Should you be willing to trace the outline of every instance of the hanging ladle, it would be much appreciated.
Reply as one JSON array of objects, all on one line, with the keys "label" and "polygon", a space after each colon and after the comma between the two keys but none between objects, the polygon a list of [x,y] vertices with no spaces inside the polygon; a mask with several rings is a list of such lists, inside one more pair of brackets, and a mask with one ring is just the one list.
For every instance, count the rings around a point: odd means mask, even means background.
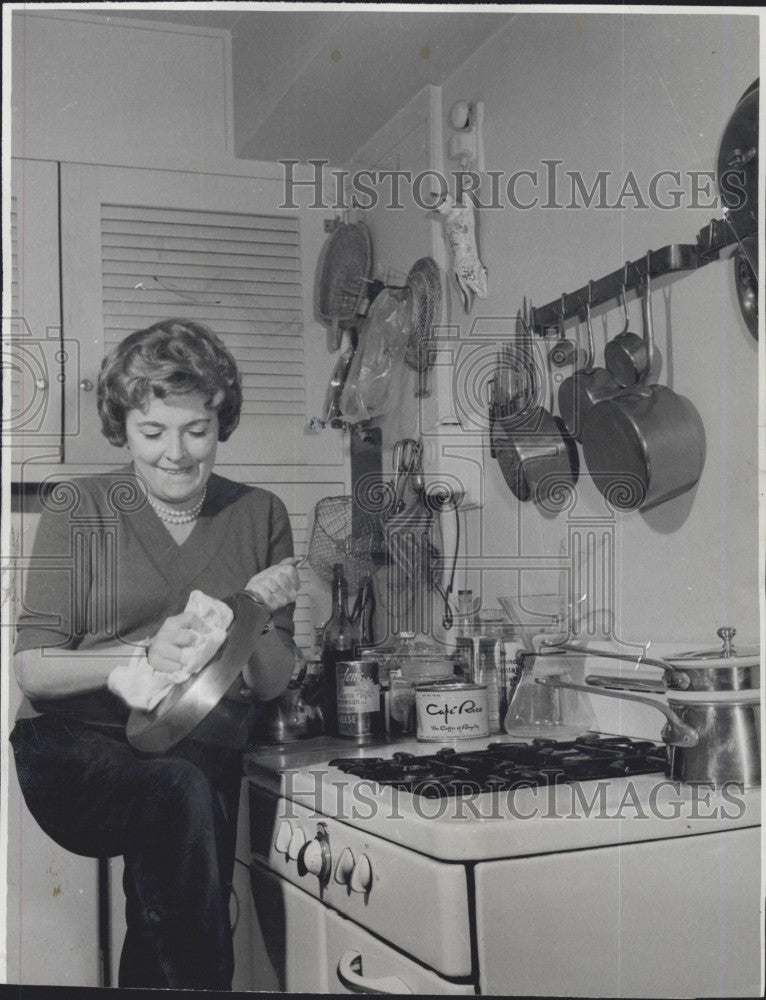
[{"label": "hanging ladle", "polygon": [[650,351],[645,332],[643,337],[629,331],[629,321],[627,305],[627,276],[629,261],[624,266],[621,294],[624,318],[624,329],[605,347],[605,363],[608,370],[623,387],[634,386],[647,376],[650,366]]},{"label": "hanging ladle", "polygon": [[595,350],[591,319],[592,282],[588,282],[588,299],[586,305],[586,320],[588,339],[588,351],[585,367],[577,371],[562,382],[558,394],[558,404],[561,417],[568,431],[577,441],[581,441],[583,423],[588,412],[599,402],[615,395],[621,387],[613,375],[604,368],[593,367]]}]

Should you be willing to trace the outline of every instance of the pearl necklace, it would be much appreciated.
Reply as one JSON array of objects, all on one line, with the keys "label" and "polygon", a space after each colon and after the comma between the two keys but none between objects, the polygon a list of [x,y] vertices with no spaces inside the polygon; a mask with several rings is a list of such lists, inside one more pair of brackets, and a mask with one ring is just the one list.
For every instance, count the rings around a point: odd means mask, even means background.
[{"label": "pearl necklace", "polygon": [[189,523],[197,519],[205,502],[206,494],[206,485],[203,489],[201,499],[191,508],[184,511],[180,511],[170,508],[158,503],[149,497],[149,502],[160,519],[167,523],[179,525]]}]

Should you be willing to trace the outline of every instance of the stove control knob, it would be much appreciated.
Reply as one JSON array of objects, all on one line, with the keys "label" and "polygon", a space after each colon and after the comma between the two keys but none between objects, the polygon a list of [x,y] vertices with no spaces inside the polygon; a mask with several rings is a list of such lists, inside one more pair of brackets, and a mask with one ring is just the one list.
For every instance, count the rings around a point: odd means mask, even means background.
[{"label": "stove control knob", "polygon": [[288,820],[283,820],[280,824],[275,841],[275,850],[281,854],[287,854],[293,834],[292,827]]},{"label": "stove control knob", "polygon": [[326,824],[319,822],[316,837],[307,843],[302,858],[302,862],[307,871],[317,876],[321,886],[325,886],[329,882],[332,865],[332,860],[328,834]]},{"label": "stove control knob", "polygon": [[350,887],[354,892],[367,893],[372,888],[372,872],[370,860],[366,854],[362,854],[354,866],[350,878]]},{"label": "stove control knob", "polygon": [[296,827],[292,834],[290,842],[288,846],[287,855],[289,859],[296,860],[306,842],[306,838],[304,832],[300,827]]},{"label": "stove control knob", "polygon": [[354,867],[354,857],[349,847],[345,847],[341,854],[336,866],[334,877],[336,882],[342,884],[348,884]]}]

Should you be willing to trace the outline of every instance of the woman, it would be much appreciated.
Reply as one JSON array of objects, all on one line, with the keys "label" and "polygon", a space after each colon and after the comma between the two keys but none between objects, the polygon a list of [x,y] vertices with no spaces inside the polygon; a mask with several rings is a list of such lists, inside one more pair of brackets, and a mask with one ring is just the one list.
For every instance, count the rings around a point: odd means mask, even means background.
[{"label": "woman", "polygon": [[18,632],[14,670],[25,697],[11,737],[20,784],[29,809],[46,833],[66,849],[86,856],[124,856],[127,929],[119,970],[119,986],[230,989],[233,967],[229,906],[241,772],[241,752],[196,742],[193,734],[162,756],[146,756],[132,749],[124,734],[130,707],[110,690],[109,677],[116,668],[136,663],[140,646],[154,672],[178,672],[199,623],[185,609],[192,589],[221,602],[246,587],[264,603],[263,624],[273,612],[273,628],[264,631],[242,673],[258,700],[273,699],[285,688],[294,667],[292,612],[299,584],[286,508],[275,495],[213,474],[217,443],[227,439],[238,423],[241,403],[239,376],[231,354],[213,333],[193,322],[169,320],[129,335],[103,360],[97,400],[104,435],[116,446],[127,445],[133,464],[113,473],[73,480],[44,497]]}]

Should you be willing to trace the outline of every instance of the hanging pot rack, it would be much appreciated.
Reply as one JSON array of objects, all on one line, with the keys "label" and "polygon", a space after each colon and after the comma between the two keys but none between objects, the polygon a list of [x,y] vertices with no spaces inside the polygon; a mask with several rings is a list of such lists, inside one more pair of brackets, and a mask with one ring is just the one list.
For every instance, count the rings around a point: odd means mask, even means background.
[{"label": "hanging pot rack", "polygon": [[649,251],[636,261],[629,261],[618,269],[571,292],[563,294],[543,306],[530,308],[529,326],[539,337],[561,329],[561,322],[579,316],[588,304],[591,309],[610,301],[619,299],[623,289],[627,292],[641,288],[646,279],[647,267],[652,278],[668,275],[677,275],[697,269],[719,258],[720,252],[755,232],[755,223],[749,218],[737,218],[734,212],[721,219],[714,219],[698,233],[695,244],[671,244],[658,249]]}]

